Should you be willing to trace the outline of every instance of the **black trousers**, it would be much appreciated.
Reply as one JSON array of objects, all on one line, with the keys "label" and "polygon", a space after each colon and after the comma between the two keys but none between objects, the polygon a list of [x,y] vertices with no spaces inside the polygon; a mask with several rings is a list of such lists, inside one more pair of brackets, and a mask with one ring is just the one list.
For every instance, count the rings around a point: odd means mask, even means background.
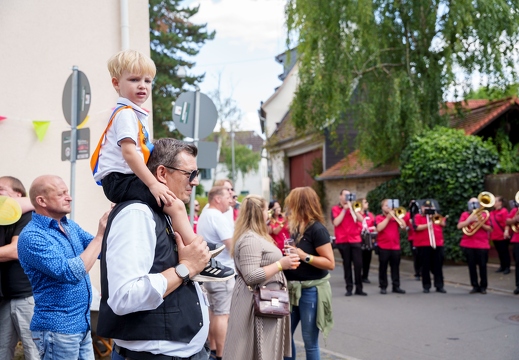
[{"label": "black trousers", "polygon": [[343,260],[344,277],[346,285],[346,291],[353,291],[353,287],[352,264],[355,279],[355,283],[356,291],[362,291],[363,287],[362,280],[362,256],[361,243],[341,243],[336,245],[339,251]]},{"label": "black trousers", "polygon": [[401,250],[391,250],[379,249],[379,287],[382,289],[386,289],[388,285],[387,270],[389,264],[391,271],[391,277],[393,289],[400,287],[399,272],[399,266],[401,258]]},{"label": "black trousers", "polygon": [[373,250],[369,249],[371,250],[362,250],[362,278],[363,280],[367,280],[369,275],[370,265],[371,263]]},{"label": "black trousers", "polygon": [[510,239],[505,239],[503,240],[495,240],[493,241],[495,249],[496,249],[500,261],[500,265],[501,269],[505,269],[510,268],[511,261],[509,249]]},{"label": "black trousers", "polygon": [[156,200],[146,185],[134,174],[109,173],[102,181],[102,186],[106,197],[113,203],[119,203],[130,200],[139,200],[144,202],[152,208],[156,212],[162,212],[162,206],[159,207]]},{"label": "black trousers", "polygon": [[513,255],[515,263],[515,276],[516,288],[519,288],[519,243],[513,243]]},{"label": "black trousers", "polygon": [[[472,287],[478,290],[486,290],[488,284],[487,275],[488,249],[464,248],[463,247],[463,251],[467,259],[468,266],[470,279]],[[480,280],[478,283],[478,267],[479,269],[479,276]]]},{"label": "black trousers", "polygon": [[418,255],[417,248],[413,246],[413,244],[411,241],[410,243],[412,251],[413,260],[414,274],[415,278],[416,276],[420,277],[422,271],[420,261]]},{"label": "black trousers", "polygon": [[443,247],[438,247],[435,249],[429,246],[422,247],[417,247],[417,256],[422,266],[422,284],[424,289],[431,289],[431,273],[433,274],[434,280],[434,286],[438,289],[444,287],[443,272]]}]

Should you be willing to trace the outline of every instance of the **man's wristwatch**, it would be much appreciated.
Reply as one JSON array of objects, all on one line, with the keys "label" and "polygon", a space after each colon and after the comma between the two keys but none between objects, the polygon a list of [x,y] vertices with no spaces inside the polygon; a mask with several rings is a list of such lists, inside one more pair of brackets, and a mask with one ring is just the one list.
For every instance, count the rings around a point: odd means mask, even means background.
[{"label": "man's wristwatch", "polygon": [[189,280],[189,271],[187,267],[183,264],[178,264],[175,268],[176,274],[183,280],[183,284],[186,284]]}]

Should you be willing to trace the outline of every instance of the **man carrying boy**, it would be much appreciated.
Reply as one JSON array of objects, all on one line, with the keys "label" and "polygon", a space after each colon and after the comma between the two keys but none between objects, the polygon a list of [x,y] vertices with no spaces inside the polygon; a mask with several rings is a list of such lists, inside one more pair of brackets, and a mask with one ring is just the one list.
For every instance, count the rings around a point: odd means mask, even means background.
[{"label": "man carrying boy", "polygon": [[[116,108],[91,160],[91,165],[94,175],[94,179],[103,186],[104,193],[109,200],[115,203],[119,203],[130,200],[140,200],[151,206],[154,211],[158,212],[163,211],[171,217],[175,229],[181,236],[186,246],[195,238],[195,233],[189,222],[185,206],[167,187],[155,178],[146,165],[153,148],[149,137],[148,112],[141,107],[151,94],[151,85],[156,73],[156,66],[150,58],[134,50],[124,50],[114,55],[108,62],[108,67],[112,80],[112,85],[119,95]],[[219,272],[204,272],[198,281],[224,281],[223,274],[227,274],[229,269]],[[177,167],[170,170],[182,172],[192,181],[198,176],[199,170],[189,173]],[[210,249],[213,256],[224,250],[224,246]]]}]

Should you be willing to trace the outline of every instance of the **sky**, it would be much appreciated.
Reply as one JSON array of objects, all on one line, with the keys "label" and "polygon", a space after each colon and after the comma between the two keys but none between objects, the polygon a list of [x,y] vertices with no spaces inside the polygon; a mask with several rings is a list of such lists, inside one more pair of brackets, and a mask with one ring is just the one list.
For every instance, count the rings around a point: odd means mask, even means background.
[{"label": "sky", "polygon": [[257,111],[260,105],[260,101],[266,101],[282,83],[277,77],[283,72],[282,65],[275,61],[275,56],[285,51],[286,47],[285,42],[286,36],[284,12],[286,0],[187,0],[182,3],[191,7],[200,4],[199,12],[191,18],[192,22],[198,24],[207,24],[208,30],[217,32],[214,40],[206,42],[197,56],[191,59],[196,62],[196,66],[189,71],[195,74],[206,73],[205,79],[200,85],[201,92],[207,94],[218,88],[218,79],[220,75],[220,89],[225,98],[232,97],[244,114],[238,126],[243,130],[254,130],[259,134],[261,133]]}]

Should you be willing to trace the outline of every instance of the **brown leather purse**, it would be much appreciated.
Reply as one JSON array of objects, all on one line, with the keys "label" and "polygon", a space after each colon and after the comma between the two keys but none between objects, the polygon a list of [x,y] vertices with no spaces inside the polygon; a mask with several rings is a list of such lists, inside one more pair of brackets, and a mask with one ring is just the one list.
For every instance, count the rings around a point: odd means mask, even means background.
[{"label": "brown leather purse", "polygon": [[273,281],[261,286],[257,285],[252,292],[254,303],[254,312],[255,316],[262,317],[278,318],[286,316],[290,314],[290,310],[289,297],[287,289],[280,281]]}]

